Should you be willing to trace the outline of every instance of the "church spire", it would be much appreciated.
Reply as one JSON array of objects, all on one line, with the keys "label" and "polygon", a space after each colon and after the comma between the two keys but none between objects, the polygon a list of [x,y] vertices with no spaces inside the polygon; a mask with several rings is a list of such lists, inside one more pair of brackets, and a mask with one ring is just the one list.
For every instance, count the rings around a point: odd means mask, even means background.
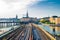
[{"label": "church spire", "polygon": [[29,17],[28,12],[28,10],[26,15],[27,19]]},{"label": "church spire", "polygon": [[18,15],[16,15],[16,19],[18,19]]}]

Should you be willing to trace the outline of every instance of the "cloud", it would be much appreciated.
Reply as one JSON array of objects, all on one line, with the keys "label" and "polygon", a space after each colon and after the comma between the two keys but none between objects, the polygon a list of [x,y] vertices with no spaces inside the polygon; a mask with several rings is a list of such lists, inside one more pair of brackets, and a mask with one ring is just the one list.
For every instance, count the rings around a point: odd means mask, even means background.
[{"label": "cloud", "polygon": [[[43,1],[41,0],[0,0],[0,16],[13,16],[16,14],[22,14],[23,12],[23,15],[25,11],[28,7],[29,6],[34,4],[38,1]],[[19,13],[19,11],[20,11],[20,12]],[[13,14],[14,15],[12,15],[12,14]]]}]

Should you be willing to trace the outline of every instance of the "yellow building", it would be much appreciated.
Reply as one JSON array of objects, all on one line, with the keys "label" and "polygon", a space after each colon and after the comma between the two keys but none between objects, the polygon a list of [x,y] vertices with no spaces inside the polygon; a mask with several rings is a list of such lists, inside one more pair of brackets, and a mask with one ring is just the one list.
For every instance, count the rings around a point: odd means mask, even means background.
[{"label": "yellow building", "polygon": [[51,23],[60,24],[60,17],[50,17],[49,19]]},{"label": "yellow building", "polygon": [[56,18],[50,17],[50,19],[49,19],[51,23],[55,23],[55,19]]},{"label": "yellow building", "polygon": [[56,18],[55,17],[55,22],[56,24],[60,24],[60,17]]},{"label": "yellow building", "polygon": [[51,23],[55,23],[57,25],[52,25],[50,26],[51,30],[52,32],[54,28],[55,29],[55,33],[56,35],[60,35],[60,24],[59,26],[60,22],[60,17],[50,17],[49,19]]}]

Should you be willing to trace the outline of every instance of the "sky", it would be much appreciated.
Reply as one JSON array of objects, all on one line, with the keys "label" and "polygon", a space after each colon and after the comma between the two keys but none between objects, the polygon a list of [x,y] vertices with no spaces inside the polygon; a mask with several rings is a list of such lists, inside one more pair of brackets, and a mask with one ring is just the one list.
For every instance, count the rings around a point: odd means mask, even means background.
[{"label": "sky", "polygon": [[32,17],[38,17],[38,18],[42,17],[46,17],[55,15],[60,16],[60,0],[0,0],[0,18],[11,18],[16,16],[17,14],[19,18],[20,18],[26,15],[28,9],[29,16]]}]

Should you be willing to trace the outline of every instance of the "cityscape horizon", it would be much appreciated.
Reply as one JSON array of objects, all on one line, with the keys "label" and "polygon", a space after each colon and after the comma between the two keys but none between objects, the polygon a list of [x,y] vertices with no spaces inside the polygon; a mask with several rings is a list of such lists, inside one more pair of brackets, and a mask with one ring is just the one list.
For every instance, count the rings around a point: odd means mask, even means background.
[{"label": "cityscape horizon", "polygon": [[60,40],[60,0],[0,0],[0,40]]}]

